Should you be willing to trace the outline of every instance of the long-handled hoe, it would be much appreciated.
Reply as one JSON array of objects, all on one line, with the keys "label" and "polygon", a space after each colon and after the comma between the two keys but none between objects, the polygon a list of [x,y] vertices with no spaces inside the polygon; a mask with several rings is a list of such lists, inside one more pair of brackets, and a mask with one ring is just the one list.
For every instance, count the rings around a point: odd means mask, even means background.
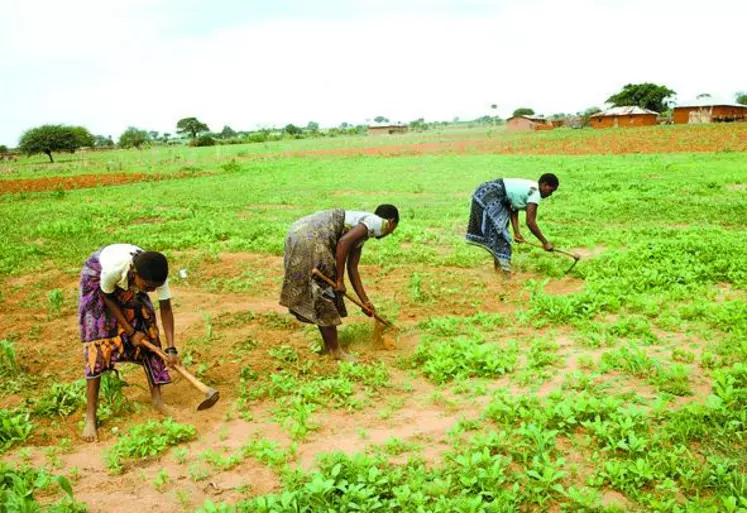
[{"label": "long-handled hoe", "polygon": [[[374,342],[381,346],[387,347],[391,344],[383,339],[383,332],[385,328],[394,330],[395,326],[376,312],[369,309],[358,300],[350,295],[346,292],[344,296],[359,307],[365,312],[373,316],[375,320],[374,324]],[[327,284],[334,288],[336,283],[315,268],[314,267],[311,274],[325,282]]]},{"label": "long-handled hoe", "polygon": [[[173,366],[187,381],[205,395],[207,397],[197,407],[198,411],[211,408],[219,399],[219,391],[205,385],[179,364]],[[169,361],[168,355],[163,350],[147,341],[145,340],[141,342],[144,347],[153,352],[163,359],[165,363]]]},{"label": "long-handled hoe", "polygon": [[[559,253],[567,256],[573,258],[574,262],[571,266],[564,274],[568,274],[574,268],[576,264],[580,261],[581,257],[580,255],[571,253],[561,249],[555,248],[551,251],[554,253]],[[544,249],[544,247],[540,245],[526,241],[522,244],[526,244],[535,248]]]}]

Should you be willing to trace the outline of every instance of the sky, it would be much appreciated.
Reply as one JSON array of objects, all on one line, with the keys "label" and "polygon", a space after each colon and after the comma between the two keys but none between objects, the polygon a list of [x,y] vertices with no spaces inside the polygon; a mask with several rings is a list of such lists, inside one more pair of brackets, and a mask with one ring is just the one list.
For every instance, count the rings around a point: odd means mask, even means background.
[{"label": "sky", "polygon": [[747,70],[744,65],[743,21],[747,19],[747,3],[743,0],[451,0],[209,0],[0,0],[0,143],[13,147],[25,130],[43,124],[83,125],[95,134],[117,137],[129,126],[174,134],[177,120],[194,115],[216,132],[227,124],[237,131],[317,121],[322,127],[364,123],[380,115],[394,121],[472,119],[491,113],[507,117],[518,107],[530,107],[540,114],[581,111],[591,106],[598,106],[628,83],[653,82],[675,89],[681,102],[706,92],[732,101],[737,90],[747,90]]}]

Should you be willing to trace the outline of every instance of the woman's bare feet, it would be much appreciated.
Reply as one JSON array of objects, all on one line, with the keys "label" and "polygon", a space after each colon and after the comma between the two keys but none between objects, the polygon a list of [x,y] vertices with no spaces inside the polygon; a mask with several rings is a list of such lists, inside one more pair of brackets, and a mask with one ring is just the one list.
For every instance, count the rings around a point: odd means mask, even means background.
[{"label": "woman's bare feet", "polygon": [[333,358],[339,361],[343,361],[352,362],[356,361],[355,357],[345,352],[341,349],[336,350],[338,351],[332,351],[331,354]]},{"label": "woman's bare feet", "polygon": [[84,441],[91,442],[98,442],[98,437],[96,423],[96,419],[92,419],[86,418],[85,425],[81,436]]},{"label": "woman's bare feet", "polygon": [[165,416],[170,416],[170,410],[164,405],[163,400],[161,393],[161,387],[158,385],[152,387],[151,392],[151,398],[154,409],[158,412]]}]

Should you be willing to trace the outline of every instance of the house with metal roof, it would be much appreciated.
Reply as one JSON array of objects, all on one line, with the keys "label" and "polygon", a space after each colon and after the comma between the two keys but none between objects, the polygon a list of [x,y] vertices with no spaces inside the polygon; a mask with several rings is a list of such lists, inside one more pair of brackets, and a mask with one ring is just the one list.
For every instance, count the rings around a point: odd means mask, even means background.
[{"label": "house with metal roof", "polygon": [[389,135],[407,133],[408,131],[408,126],[399,122],[395,123],[390,123],[373,123],[368,125],[368,135]]},{"label": "house with metal roof", "polygon": [[651,126],[657,124],[658,114],[657,112],[636,106],[621,106],[608,109],[593,115],[590,118],[590,126],[594,128],[607,128]]},{"label": "house with metal roof", "polygon": [[706,95],[692,100],[680,103],[674,108],[673,119],[675,124],[705,123],[720,122],[747,121],[747,106],[717,97]]},{"label": "house with metal roof", "polygon": [[546,130],[553,128],[553,123],[548,119],[541,116],[533,115],[519,115],[517,116],[513,116],[508,119],[506,123],[506,129],[513,132],[517,131]]}]

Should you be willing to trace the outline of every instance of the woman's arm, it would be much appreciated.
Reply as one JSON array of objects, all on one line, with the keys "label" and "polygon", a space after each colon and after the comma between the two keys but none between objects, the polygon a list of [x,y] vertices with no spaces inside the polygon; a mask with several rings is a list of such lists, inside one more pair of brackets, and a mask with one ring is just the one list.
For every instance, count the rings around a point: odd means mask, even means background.
[{"label": "woman's arm", "polygon": [[372,310],[374,309],[364,290],[360,276],[358,267],[362,251],[362,248],[355,248],[349,255],[347,262],[347,268],[349,275],[349,279],[355,291],[362,303]]},{"label": "woman's arm", "polygon": [[538,205],[534,203],[529,203],[527,206],[527,210],[526,219],[527,225],[532,233],[542,242],[543,246],[546,251],[552,251],[553,247],[552,245],[544,235],[537,224],[536,220]]},{"label": "woman's arm", "polygon": [[510,218],[514,233],[514,240],[517,242],[526,242],[520,232],[520,229],[518,211],[511,210]]},{"label": "woman's arm", "polygon": [[113,315],[124,332],[131,336],[135,334],[135,328],[128,322],[120,308],[112,297],[100,290],[99,292],[106,306]]},{"label": "woman's arm", "polygon": [[[159,308],[161,312],[161,319],[164,333],[165,333],[167,349],[175,346],[174,339],[174,321],[173,312],[170,299],[166,299],[164,300],[159,300]],[[171,365],[178,363],[178,358],[176,354],[170,351],[168,354]]]},{"label": "woman's arm", "polygon": [[336,290],[345,293],[344,278],[346,261],[351,251],[358,243],[366,238],[368,234],[368,230],[365,225],[360,224],[348,232],[338,241],[335,253],[336,267]]}]

